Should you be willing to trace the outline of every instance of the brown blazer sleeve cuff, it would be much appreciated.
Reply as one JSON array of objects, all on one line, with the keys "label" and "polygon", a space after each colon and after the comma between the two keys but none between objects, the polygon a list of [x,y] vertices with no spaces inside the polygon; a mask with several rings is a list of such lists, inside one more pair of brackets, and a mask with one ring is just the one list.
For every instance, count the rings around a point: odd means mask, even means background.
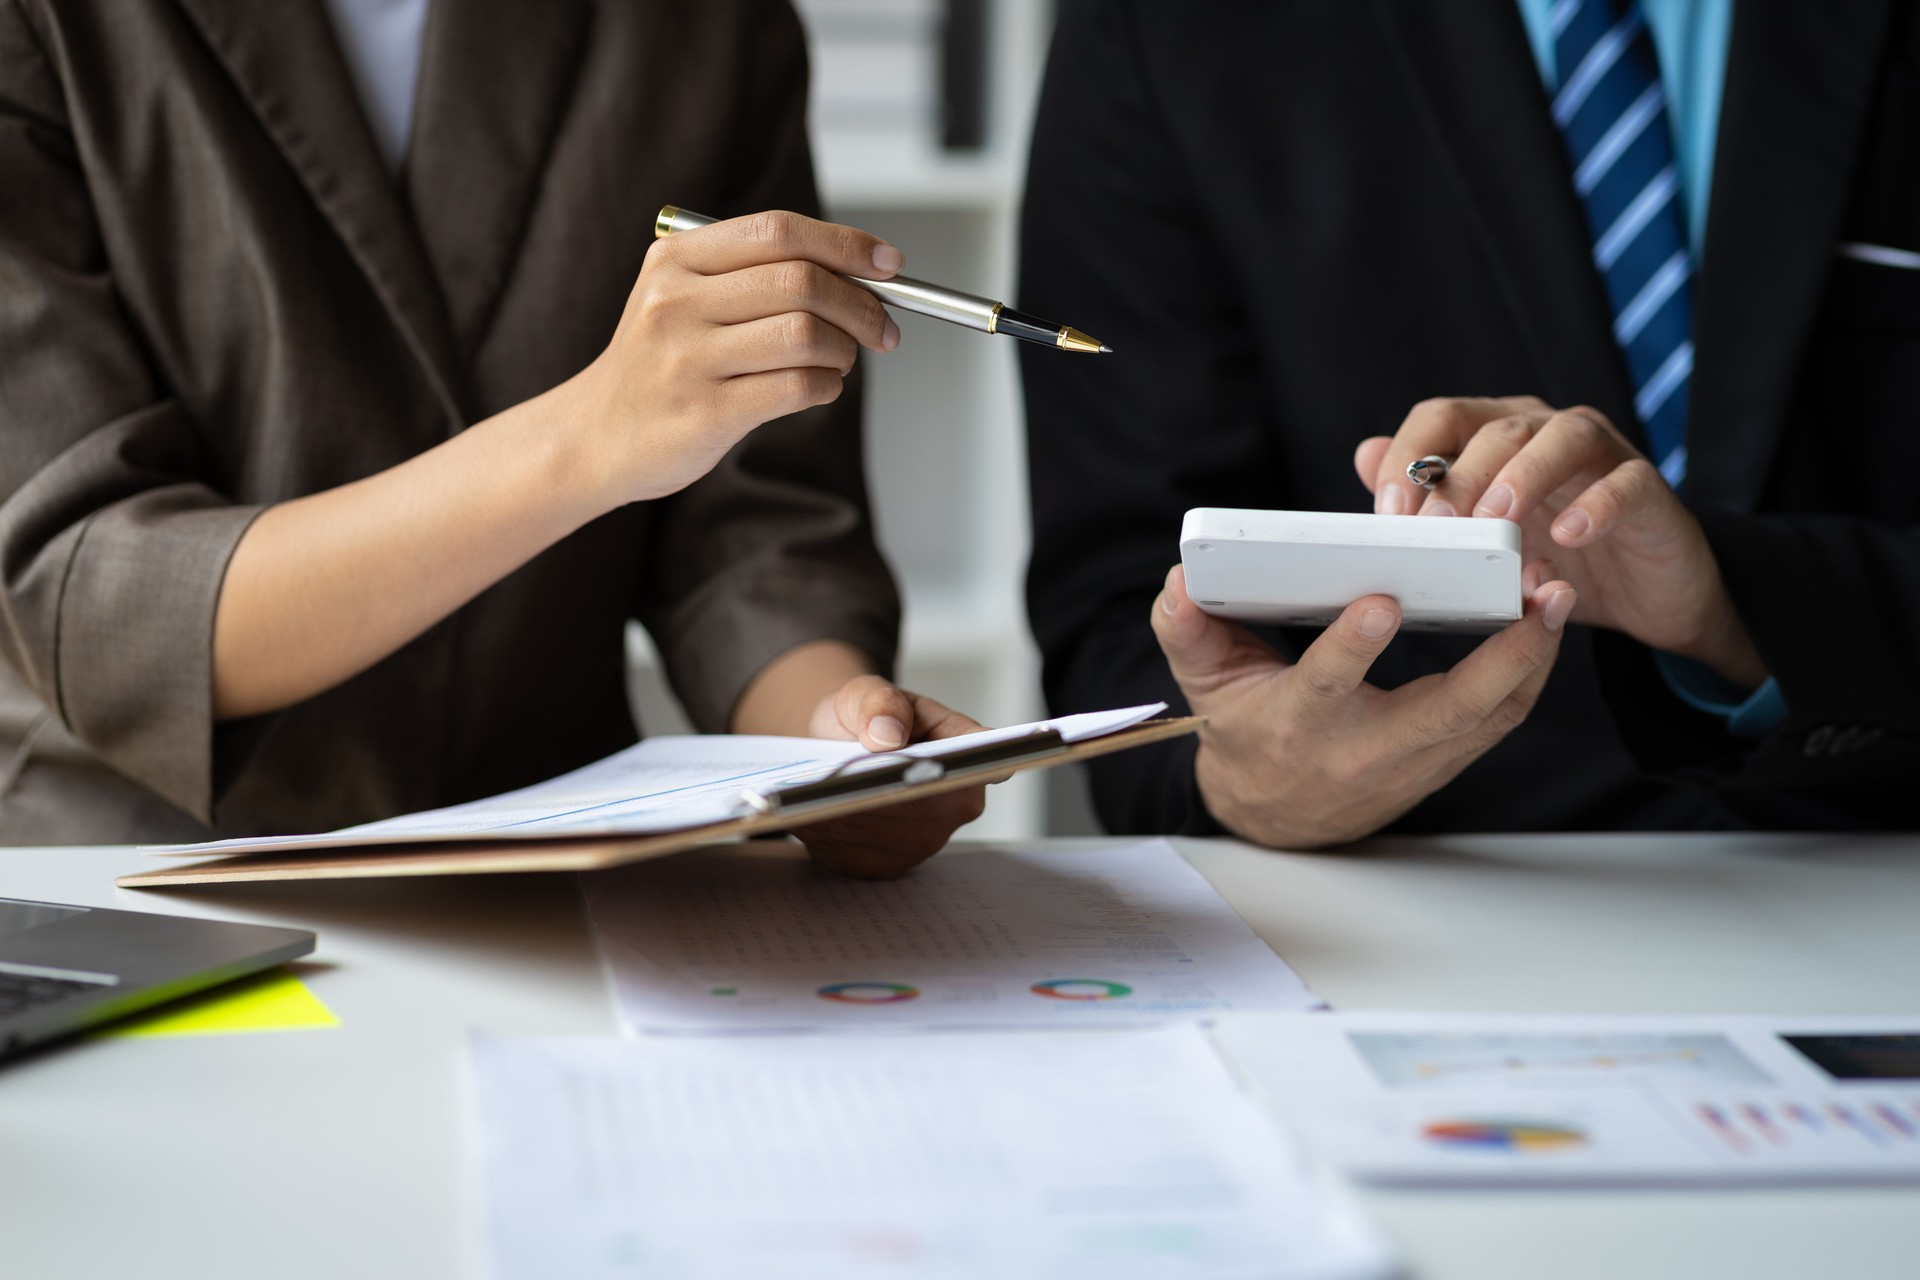
[{"label": "brown blazer sleeve cuff", "polygon": [[891,673],[896,654],[898,613],[892,581],[826,565],[789,563],[746,578],[731,576],[676,611],[669,624],[653,631],[673,687],[692,722],[703,732],[727,732],[735,704],[753,677],[773,659],[802,644],[820,640],[844,640],[874,659],[882,673]]},{"label": "brown blazer sleeve cuff", "polygon": [[217,495],[198,485],[180,484],[146,491],[98,511],[85,522],[69,562],[60,595],[56,649],[59,714],[71,732],[109,765],[211,828],[218,798],[215,778],[233,771],[216,769],[211,677],[213,627],[222,581],[234,548],[263,507],[223,505]]}]

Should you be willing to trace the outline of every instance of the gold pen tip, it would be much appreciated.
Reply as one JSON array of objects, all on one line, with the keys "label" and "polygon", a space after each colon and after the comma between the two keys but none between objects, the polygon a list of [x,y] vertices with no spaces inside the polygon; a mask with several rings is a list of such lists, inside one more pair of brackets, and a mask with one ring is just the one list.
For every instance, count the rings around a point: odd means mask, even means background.
[{"label": "gold pen tip", "polygon": [[1062,350],[1084,353],[1101,353],[1110,350],[1096,339],[1070,326],[1063,326],[1059,331],[1056,344]]}]

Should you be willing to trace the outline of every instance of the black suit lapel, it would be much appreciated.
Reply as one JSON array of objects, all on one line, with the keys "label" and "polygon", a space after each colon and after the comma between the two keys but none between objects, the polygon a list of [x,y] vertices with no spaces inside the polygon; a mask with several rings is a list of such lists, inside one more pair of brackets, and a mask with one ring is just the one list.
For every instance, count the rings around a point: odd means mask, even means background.
[{"label": "black suit lapel", "polygon": [[1707,227],[1695,306],[1696,365],[1690,404],[1688,491],[1701,506],[1751,511],[1760,499],[1786,417],[1800,357],[1834,253],[1870,106],[1891,7],[1883,0],[1824,6],[1793,0],[1744,0],[1735,7]]},{"label": "black suit lapel", "polygon": [[1458,0],[1376,0],[1375,12],[1396,61],[1388,72],[1409,82],[1454,177],[1458,196],[1475,226],[1499,287],[1528,337],[1540,381],[1537,386],[1459,389],[1477,393],[1536,394],[1556,405],[1589,404],[1609,414],[1631,434],[1637,434],[1630,383],[1611,333],[1611,313],[1599,275],[1591,263],[1591,238],[1520,16],[1513,2],[1463,3]]},{"label": "black suit lapel", "polygon": [[181,0],[182,4],[367,277],[424,369],[453,426],[461,425],[458,368],[442,305],[417,237],[367,123],[330,24],[317,0]]},{"label": "black suit lapel", "polygon": [[585,0],[543,0],[538,4],[483,3],[476,0],[436,0],[430,10],[406,176],[407,196],[447,306],[460,353],[469,357],[480,342],[512,262],[584,51],[588,26]]}]

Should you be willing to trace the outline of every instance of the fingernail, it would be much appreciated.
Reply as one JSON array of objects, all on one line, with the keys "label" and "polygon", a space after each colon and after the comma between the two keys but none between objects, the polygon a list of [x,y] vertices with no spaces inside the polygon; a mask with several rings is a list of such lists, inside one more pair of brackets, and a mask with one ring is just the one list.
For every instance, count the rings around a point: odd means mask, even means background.
[{"label": "fingernail", "polygon": [[1395,618],[1392,611],[1379,607],[1368,609],[1359,619],[1358,630],[1365,639],[1376,640],[1386,636],[1395,626]]},{"label": "fingernail", "polygon": [[883,749],[893,750],[906,744],[907,736],[904,725],[895,717],[882,715],[874,718],[868,725],[868,737]]},{"label": "fingernail", "polygon": [[887,316],[882,338],[882,346],[884,350],[891,351],[899,345],[901,334],[898,326],[891,316]]},{"label": "fingernail", "polygon": [[1590,528],[1591,520],[1583,510],[1576,508],[1563,513],[1555,525],[1555,533],[1564,541],[1574,541],[1584,536]]},{"label": "fingernail", "polygon": [[1575,603],[1576,593],[1570,589],[1562,589],[1552,594],[1543,613],[1543,623],[1548,632],[1559,632],[1564,625]]},{"label": "fingernail", "polygon": [[1177,606],[1170,592],[1163,590],[1159,598],[1159,603],[1163,612],[1170,616],[1175,615]]},{"label": "fingernail", "polygon": [[874,248],[872,256],[873,265],[879,271],[889,274],[896,273],[904,267],[904,258],[900,251],[889,244],[882,242]]},{"label": "fingernail", "polygon": [[1513,505],[1513,493],[1510,487],[1504,484],[1499,484],[1488,490],[1483,496],[1475,512],[1477,516],[1504,518]]},{"label": "fingernail", "polygon": [[1389,482],[1380,494],[1377,505],[1379,514],[1394,515],[1402,515],[1407,513],[1409,495],[1404,487],[1396,483]]},{"label": "fingernail", "polygon": [[1445,517],[1452,517],[1457,514],[1451,504],[1442,498],[1434,497],[1428,500],[1419,513],[1424,516]]}]

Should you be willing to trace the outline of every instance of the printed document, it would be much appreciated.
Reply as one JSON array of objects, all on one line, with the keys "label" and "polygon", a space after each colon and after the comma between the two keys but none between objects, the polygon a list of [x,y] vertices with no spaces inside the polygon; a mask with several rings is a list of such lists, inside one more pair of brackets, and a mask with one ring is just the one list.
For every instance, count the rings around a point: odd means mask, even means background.
[{"label": "printed document", "polygon": [[1502,1015],[1356,1013],[1238,1018],[1218,1025],[1218,1039],[1302,1139],[1359,1178],[1399,1182],[1920,1182],[1920,1017],[1553,1017]]},{"label": "printed document", "polygon": [[856,743],[823,739],[736,735],[694,735],[651,738],[597,762],[539,784],[481,800],[319,834],[240,839],[151,847],[150,852],[201,855],[295,848],[317,850],[380,843],[440,842],[465,838],[510,839],[662,834],[725,821],[753,812],[744,795],[820,779],[839,769],[854,772],[905,756],[929,757],[950,751],[1011,741],[1051,728],[1067,743],[1086,741],[1139,724],[1165,710],[1166,703],[1074,715],[912,745],[892,754],[870,755]]},{"label": "printed document", "polygon": [[1312,1174],[1241,1092],[1197,1028],[1098,1033],[989,1033],[961,1036],[683,1038],[522,1040],[476,1037],[470,1051],[484,1246],[499,1280],[657,1276],[686,1280],[862,1280],[869,1277],[1022,1280],[1236,1280],[1384,1276],[1393,1269],[1385,1246],[1338,1189]]},{"label": "printed document", "polygon": [[791,856],[772,857],[736,848],[704,850],[581,877],[597,941],[614,982],[621,1018],[628,1032],[758,1030],[888,1030],[935,1027],[1120,1025],[1190,1020],[1229,1010],[1305,1010],[1323,1004],[1170,844],[1155,841],[1064,852],[1000,846],[948,850],[896,881],[855,880]]}]

